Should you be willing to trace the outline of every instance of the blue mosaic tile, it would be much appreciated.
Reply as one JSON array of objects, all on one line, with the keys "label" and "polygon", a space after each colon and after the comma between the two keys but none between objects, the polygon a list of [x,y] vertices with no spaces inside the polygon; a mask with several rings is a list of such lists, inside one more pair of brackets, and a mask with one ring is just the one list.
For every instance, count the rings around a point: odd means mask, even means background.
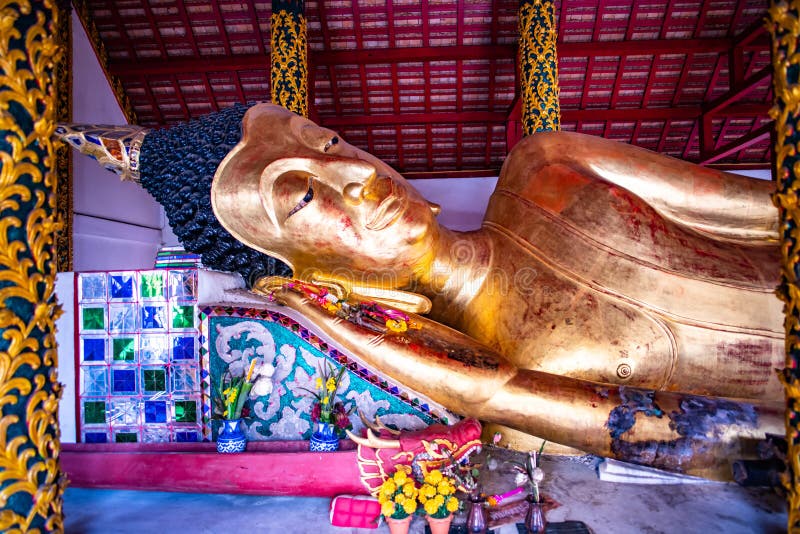
[{"label": "blue mosaic tile", "polygon": [[112,372],[112,391],[115,393],[128,393],[136,391],[136,371],[129,369],[114,369]]},{"label": "blue mosaic tile", "polygon": [[195,342],[193,337],[189,336],[182,336],[173,338],[172,355],[172,360],[191,360],[195,358]]},{"label": "blue mosaic tile", "polygon": [[83,361],[105,361],[105,339],[93,338],[83,338]]},{"label": "blue mosaic tile", "polygon": [[175,434],[175,442],[199,442],[199,437],[197,431],[177,431]]},{"label": "blue mosaic tile", "polygon": [[84,435],[84,443],[108,443],[108,437],[106,433],[102,432],[85,432]]},{"label": "blue mosaic tile", "polygon": [[134,297],[134,277],[130,275],[115,275],[110,277],[111,287],[111,299],[129,299]]},{"label": "blue mosaic tile", "polygon": [[166,422],[166,410],[167,406],[165,401],[145,401],[144,403],[145,423],[162,423]]},{"label": "blue mosaic tile", "polygon": [[144,305],[141,309],[141,323],[142,329],[161,329],[165,328],[166,309],[164,306],[152,305]]}]

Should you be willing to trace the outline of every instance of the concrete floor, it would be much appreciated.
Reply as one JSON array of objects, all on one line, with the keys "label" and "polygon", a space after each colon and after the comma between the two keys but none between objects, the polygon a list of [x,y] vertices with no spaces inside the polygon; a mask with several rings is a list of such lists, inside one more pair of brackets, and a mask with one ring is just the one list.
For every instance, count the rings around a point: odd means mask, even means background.
[{"label": "concrete floor", "polygon": [[[593,462],[562,458],[545,457],[542,466],[547,474],[542,491],[562,505],[548,513],[548,521],[581,520],[597,534],[625,534],[681,532],[690,533],[724,532],[728,534],[775,533],[786,532],[785,502],[771,490],[743,488],[734,484],[712,483],[697,485],[644,486],[599,481]],[[69,488],[65,496],[65,529],[67,534],[219,533],[232,534],[266,533],[287,534],[337,534],[386,533],[389,529],[383,524],[377,531],[331,527],[328,518],[329,498],[270,497],[101,490]],[[410,533],[424,533],[424,520],[415,517]],[[517,534],[512,525],[497,530],[495,534]]]}]

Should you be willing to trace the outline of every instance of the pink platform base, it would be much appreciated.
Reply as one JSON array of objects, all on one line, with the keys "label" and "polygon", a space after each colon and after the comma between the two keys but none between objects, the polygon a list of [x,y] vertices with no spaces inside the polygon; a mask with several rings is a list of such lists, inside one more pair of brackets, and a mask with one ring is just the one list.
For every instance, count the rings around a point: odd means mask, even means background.
[{"label": "pink platform base", "polygon": [[235,454],[218,454],[215,443],[113,444],[63,444],[60,458],[62,470],[67,474],[70,487],[206,493],[330,497],[342,494],[367,494],[366,489],[360,484],[355,445],[349,441],[341,441],[341,451],[329,453],[309,453],[307,441],[289,442],[249,442],[247,452]]}]

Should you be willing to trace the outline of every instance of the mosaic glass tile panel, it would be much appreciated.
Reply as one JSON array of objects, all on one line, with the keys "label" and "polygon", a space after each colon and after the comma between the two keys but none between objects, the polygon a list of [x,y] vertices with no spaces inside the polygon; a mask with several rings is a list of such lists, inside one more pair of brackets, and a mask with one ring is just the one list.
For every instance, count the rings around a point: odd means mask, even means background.
[{"label": "mosaic glass tile panel", "polygon": [[87,443],[113,443],[174,441],[189,442],[202,440],[205,433],[201,416],[203,409],[199,363],[196,298],[197,292],[197,273],[195,269],[160,269],[162,270],[79,273],[77,299],[79,339],[78,343],[81,440]]}]

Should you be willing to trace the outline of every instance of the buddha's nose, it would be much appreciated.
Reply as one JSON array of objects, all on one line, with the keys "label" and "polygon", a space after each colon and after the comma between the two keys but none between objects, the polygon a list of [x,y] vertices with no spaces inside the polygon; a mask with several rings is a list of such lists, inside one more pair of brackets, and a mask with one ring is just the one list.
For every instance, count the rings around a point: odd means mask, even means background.
[{"label": "buddha's nose", "polygon": [[343,195],[346,201],[355,205],[360,204],[367,196],[369,191],[373,189],[375,184],[378,180],[375,167],[369,163],[359,160],[346,163],[349,168],[341,175],[346,177],[346,183],[343,188]]}]

